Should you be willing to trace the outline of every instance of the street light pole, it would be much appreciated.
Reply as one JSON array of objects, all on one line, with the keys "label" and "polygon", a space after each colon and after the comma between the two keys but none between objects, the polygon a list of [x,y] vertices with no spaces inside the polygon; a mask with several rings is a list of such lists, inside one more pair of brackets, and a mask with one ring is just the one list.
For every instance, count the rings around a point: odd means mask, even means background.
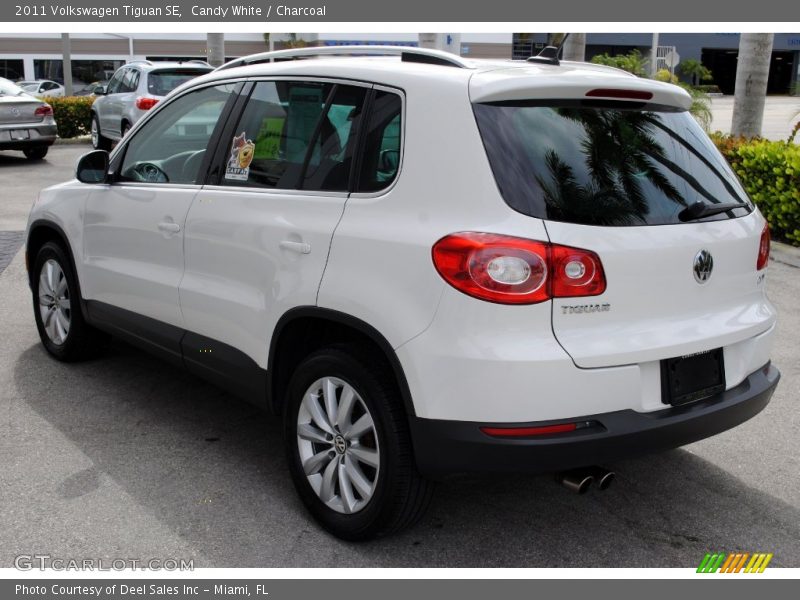
[{"label": "street light pole", "polygon": [[68,33],[61,33],[62,43],[62,71],[66,96],[73,96],[73,87],[71,63],[71,41]]}]

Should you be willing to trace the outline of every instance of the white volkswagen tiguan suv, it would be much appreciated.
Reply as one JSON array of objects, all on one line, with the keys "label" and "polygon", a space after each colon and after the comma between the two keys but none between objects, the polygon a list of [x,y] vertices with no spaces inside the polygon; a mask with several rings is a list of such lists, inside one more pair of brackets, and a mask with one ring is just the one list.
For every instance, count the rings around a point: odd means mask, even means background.
[{"label": "white volkswagen tiguan suv", "polygon": [[104,333],[127,340],[283,416],[290,471],[302,500],[322,526],[344,539],[365,539],[407,527],[424,512],[436,477],[459,471],[553,472],[582,492],[595,474],[607,482],[608,472],[595,465],[678,446],[722,432],[756,415],[767,404],[780,377],[769,356],[777,314],[764,293],[770,241],[767,225],[724,160],[688,112],[690,97],[681,89],[604,67],[540,57],[521,62],[475,61],[424,49],[365,47],[293,50],[241,58],[178,88],[135,125],[113,152],[95,151],[80,159],[76,179],[43,191],[32,210],[27,231],[27,253],[36,324],[44,346],[56,359],[74,361],[96,350]]}]

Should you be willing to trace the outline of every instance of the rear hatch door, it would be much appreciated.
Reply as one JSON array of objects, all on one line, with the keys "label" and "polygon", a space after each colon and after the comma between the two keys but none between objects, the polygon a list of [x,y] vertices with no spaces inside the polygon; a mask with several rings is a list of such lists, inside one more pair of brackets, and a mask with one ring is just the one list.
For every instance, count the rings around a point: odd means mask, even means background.
[{"label": "rear hatch door", "polygon": [[[770,327],[776,316],[763,291],[763,273],[755,269],[765,221],[751,204],[735,175],[689,112],[678,88],[672,99],[658,87],[652,97],[647,97],[647,83],[617,77],[615,82],[603,82],[600,94],[589,94],[599,83],[562,89],[563,98],[554,97],[559,92],[513,91],[513,86],[494,96],[481,89],[489,100],[474,103],[476,117],[495,177],[504,199],[514,210],[544,220],[551,243],[592,250],[600,257],[608,286],[600,296],[553,299],[552,327],[558,341],[580,367],[603,367],[659,360],[719,348],[757,335]],[[733,205],[737,207],[699,218],[686,208],[698,202],[705,206]],[[628,87],[635,93],[625,99]]]}]

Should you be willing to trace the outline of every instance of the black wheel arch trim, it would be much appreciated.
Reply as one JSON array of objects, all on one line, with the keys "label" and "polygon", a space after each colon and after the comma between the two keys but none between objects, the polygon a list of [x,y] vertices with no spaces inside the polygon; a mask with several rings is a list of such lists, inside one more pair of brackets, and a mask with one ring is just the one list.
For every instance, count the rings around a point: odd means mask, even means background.
[{"label": "black wheel arch trim", "polygon": [[282,400],[275,392],[275,375],[276,347],[283,331],[288,325],[297,320],[305,318],[315,318],[329,321],[352,328],[367,337],[379,347],[390,364],[398,386],[408,418],[416,416],[411,393],[402,365],[394,349],[385,337],[374,327],[368,323],[347,313],[331,309],[311,305],[296,307],[285,312],[278,321],[273,331],[270,343],[267,368],[267,385],[272,411],[279,413]]}]

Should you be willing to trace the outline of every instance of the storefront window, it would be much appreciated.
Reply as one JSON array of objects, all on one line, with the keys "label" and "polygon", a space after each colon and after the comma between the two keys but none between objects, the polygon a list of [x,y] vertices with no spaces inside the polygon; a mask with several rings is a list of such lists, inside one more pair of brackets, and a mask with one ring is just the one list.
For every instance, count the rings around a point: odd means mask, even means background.
[{"label": "storefront window", "polygon": [[0,59],[0,77],[13,81],[23,79],[24,71],[23,60],[19,59]]},{"label": "storefront window", "polygon": [[[73,87],[76,92],[95,82],[107,81],[119,67],[123,65],[125,61],[121,60],[71,60]],[[35,79],[49,79],[63,84],[63,61],[59,59],[35,59],[34,64]]]}]

